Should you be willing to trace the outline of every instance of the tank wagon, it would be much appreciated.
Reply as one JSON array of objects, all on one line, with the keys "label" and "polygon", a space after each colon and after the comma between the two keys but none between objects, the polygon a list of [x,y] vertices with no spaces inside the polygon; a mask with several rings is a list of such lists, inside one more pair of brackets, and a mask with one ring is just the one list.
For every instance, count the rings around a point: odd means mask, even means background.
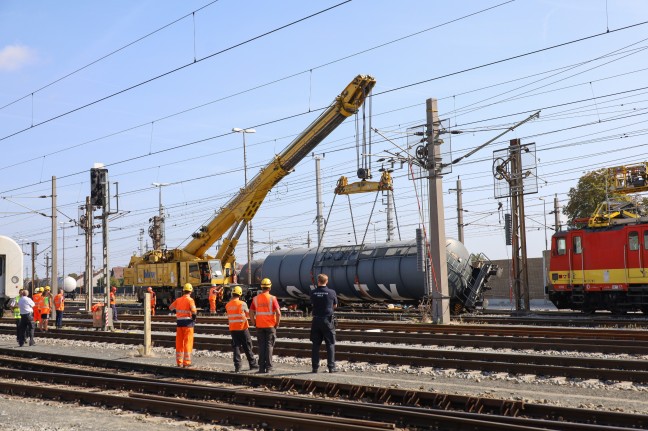
[{"label": "tank wagon", "polygon": [[19,291],[23,285],[23,253],[19,245],[13,240],[6,236],[0,236],[0,315],[2,310],[8,307],[9,300],[17,296]]},{"label": "tank wagon", "polygon": [[[329,285],[334,288],[341,302],[347,303],[370,302],[382,302],[408,304],[418,304],[425,297],[425,273],[417,270],[417,241],[407,241],[351,246],[338,246],[321,248],[281,250],[271,253],[262,264],[262,276],[270,278],[273,284],[272,293],[285,302],[307,304],[313,283],[313,274],[322,273],[329,275]],[[448,239],[446,244],[451,313],[456,314],[472,310],[482,305],[484,292],[488,289],[487,283],[490,277],[499,273],[499,268],[483,255],[470,254],[463,244],[453,239]]]}]

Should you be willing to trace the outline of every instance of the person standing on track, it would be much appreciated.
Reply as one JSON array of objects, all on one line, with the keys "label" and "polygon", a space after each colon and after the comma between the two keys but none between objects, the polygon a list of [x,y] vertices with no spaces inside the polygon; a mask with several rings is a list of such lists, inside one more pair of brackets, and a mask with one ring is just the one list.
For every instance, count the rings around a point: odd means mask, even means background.
[{"label": "person standing on track", "polygon": [[253,354],[252,340],[249,331],[249,325],[248,320],[249,312],[247,304],[239,298],[243,295],[241,286],[234,286],[232,290],[232,299],[227,303],[225,308],[227,313],[230,333],[232,338],[233,356],[233,360],[235,368],[235,372],[241,371],[241,356],[240,352],[242,348],[249,363],[250,370],[259,368],[256,360]]},{"label": "person standing on track", "polygon": [[311,291],[310,297],[312,306],[312,320],[310,338],[312,345],[312,372],[317,374],[319,366],[319,351],[323,340],[325,342],[327,354],[327,366],[330,373],[338,372],[335,366],[335,325],[333,316],[334,310],[338,304],[337,297],[335,291],[327,287],[328,280],[328,276],[320,273],[317,277],[317,288]]},{"label": "person standing on track", "polygon": [[33,307],[33,324],[36,328],[40,325],[41,317],[40,309],[40,305],[42,294],[43,288],[38,287],[34,289],[34,294],[32,295],[32,299],[35,305],[31,307]]},{"label": "person standing on track", "polygon": [[190,368],[192,365],[191,356],[193,347],[194,331],[197,311],[194,300],[190,297],[194,287],[189,283],[186,283],[183,288],[183,295],[175,300],[169,307],[169,309],[176,312],[177,323],[176,334],[176,362],[178,367]]},{"label": "person standing on track", "polygon": [[55,325],[57,329],[62,329],[62,321],[64,309],[65,298],[64,293],[64,289],[60,288],[58,294],[54,298],[54,305],[56,312],[56,323]]},{"label": "person standing on track", "polygon": [[12,310],[13,316],[15,320],[16,328],[17,342],[20,338],[18,334],[21,318],[19,305],[19,301],[21,297],[22,293],[22,289],[19,291],[17,296],[11,300],[9,305]]},{"label": "person standing on track", "polygon": [[150,300],[151,316],[155,316],[156,302],[156,295],[152,288],[153,287],[148,286],[147,290],[150,294],[151,295]]},{"label": "person standing on track", "polygon": [[18,331],[18,343],[21,348],[26,341],[27,336],[29,336],[29,345],[32,346],[35,344],[34,339],[34,328],[33,312],[35,305],[34,301],[27,296],[27,290],[21,290],[21,297],[19,301],[19,308],[21,319],[20,325]]},{"label": "person standing on track", "polygon": [[216,286],[212,286],[209,291],[209,295],[208,297],[210,313],[213,316],[216,312],[217,288]]},{"label": "person standing on track", "polygon": [[110,306],[112,310],[113,319],[113,323],[118,321],[116,303],[116,296],[117,288],[114,286],[112,286],[109,298]]},{"label": "person standing on track", "polygon": [[264,278],[261,283],[262,292],[255,296],[250,307],[250,316],[252,324],[257,328],[257,339],[259,351],[259,369],[258,373],[268,373],[272,371],[272,359],[273,349],[276,339],[276,331],[279,326],[281,314],[277,298],[269,293],[271,288],[271,282],[268,278]]},{"label": "person standing on track", "polygon": [[46,333],[48,329],[48,324],[51,311],[53,304],[53,298],[50,286],[45,286],[44,291],[41,289],[42,294],[40,300],[39,309],[41,317],[40,329]]}]

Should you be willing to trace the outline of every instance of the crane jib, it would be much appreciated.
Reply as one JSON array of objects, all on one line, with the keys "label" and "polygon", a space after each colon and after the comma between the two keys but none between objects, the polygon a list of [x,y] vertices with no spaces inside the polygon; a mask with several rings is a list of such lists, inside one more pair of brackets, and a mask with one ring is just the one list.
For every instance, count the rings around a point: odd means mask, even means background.
[{"label": "crane jib", "polygon": [[[341,124],[347,117],[356,113],[369,95],[375,84],[375,79],[368,75],[359,75],[354,78],[317,119],[316,119],[277,156],[255,176],[229,201],[207,225],[202,227],[193,235],[193,239],[181,250],[191,256],[202,257],[210,247],[234,225],[252,219],[267,194],[281,179],[287,175],[319,144]],[[232,259],[233,248],[229,244],[239,241],[235,234],[231,239],[220,247],[229,247],[229,250],[220,250],[216,253],[224,262]]]}]

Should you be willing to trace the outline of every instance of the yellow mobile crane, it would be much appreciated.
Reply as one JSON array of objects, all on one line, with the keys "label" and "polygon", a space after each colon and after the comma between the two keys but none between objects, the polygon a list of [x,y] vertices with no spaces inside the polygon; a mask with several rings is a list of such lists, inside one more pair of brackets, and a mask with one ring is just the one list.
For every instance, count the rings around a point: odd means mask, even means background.
[{"label": "yellow mobile crane", "polygon": [[[162,307],[169,304],[185,283],[191,283],[194,287],[195,298],[199,306],[206,305],[211,286],[226,286],[233,282],[235,263],[234,250],[244,229],[256,213],[267,194],[278,182],[292,171],[299,162],[348,117],[356,113],[370,93],[375,84],[375,79],[367,75],[358,75],[320,116],[314,121],[295,139],[226,204],[208,224],[201,227],[192,235],[193,239],[183,249],[163,250],[153,250],[141,256],[133,256],[124,272],[124,284],[142,287],[152,286],[157,294],[157,304]],[[227,232],[215,256],[209,256],[206,251]]]}]

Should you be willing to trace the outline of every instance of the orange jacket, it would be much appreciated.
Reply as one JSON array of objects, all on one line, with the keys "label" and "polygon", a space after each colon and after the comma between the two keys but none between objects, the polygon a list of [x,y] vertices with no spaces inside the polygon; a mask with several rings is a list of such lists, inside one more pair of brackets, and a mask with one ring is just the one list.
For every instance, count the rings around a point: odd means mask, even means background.
[{"label": "orange jacket", "polygon": [[110,305],[115,305],[116,303],[116,298],[114,293],[112,292],[110,292]]},{"label": "orange jacket", "polygon": [[225,305],[226,310],[228,318],[229,326],[229,331],[239,331],[244,330],[249,328],[249,324],[247,318],[249,314],[247,311],[247,304],[239,299],[233,299]]},{"label": "orange jacket", "polygon": [[35,307],[33,308],[37,308],[39,311],[41,307],[42,293],[37,293],[32,296],[33,303],[34,301]]},{"label": "orange jacket", "polygon": [[191,298],[189,294],[185,294],[174,301],[169,307],[170,310],[175,310],[177,322],[179,326],[193,326],[192,314],[196,314],[197,310],[193,298]]},{"label": "orange jacket", "polygon": [[277,326],[277,318],[275,314],[276,313],[280,314],[276,298],[267,291],[261,293],[254,297],[252,304],[252,309],[255,313],[255,326],[258,328],[269,328]]},{"label": "orange jacket", "polygon": [[64,311],[64,301],[65,299],[63,293],[58,293],[54,298],[55,309],[58,311]]}]

